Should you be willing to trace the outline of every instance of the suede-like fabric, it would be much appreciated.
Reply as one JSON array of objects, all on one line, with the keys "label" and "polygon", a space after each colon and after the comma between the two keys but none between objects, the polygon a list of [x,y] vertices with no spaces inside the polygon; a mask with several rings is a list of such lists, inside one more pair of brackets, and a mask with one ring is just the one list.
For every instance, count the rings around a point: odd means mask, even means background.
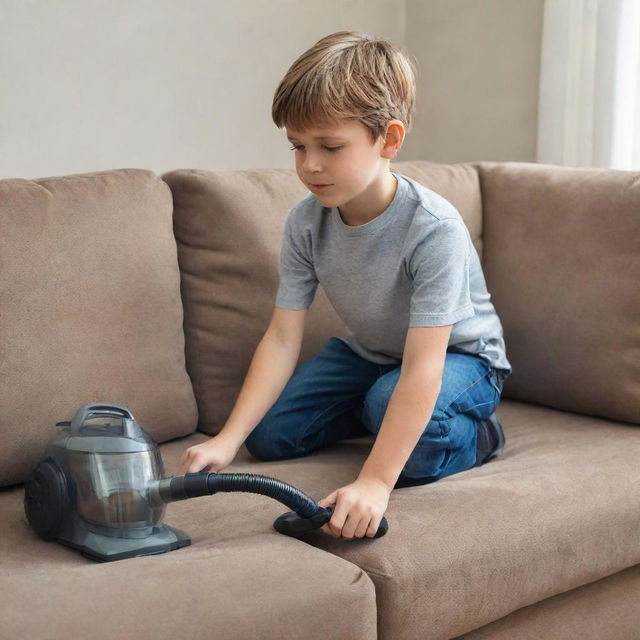
[{"label": "suede-like fabric", "polygon": [[[245,171],[210,171],[185,169],[166,173],[162,177],[172,190],[174,205],[174,228],[182,280],[181,285],[185,317],[186,363],[198,404],[199,430],[212,434],[218,433],[228,417],[241,386],[256,348],[270,322],[278,283],[277,269],[282,231],[289,209],[307,193],[293,171],[276,169]],[[331,335],[345,335],[344,326],[335,313],[322,289],[318,287],[316,298],[309,311],[300,359],[304,360],[320,350]]]},{"label": "suede-like fabric", "polygon": [[[136,629],[136,637],[162,637],[163,624],[173,633],[184,622],[186,638],[196,631],[204,638],[244,637],[231,631],[235,624],[256,624],[254,637],[286,637],[300,621],[296,610],[301,607],[314,622],[323,610],[328,625],[338,615],[338,629],[343,631],[352,615],[357,629],[366,628],[373,601],[356,567],[364,570],[373,583],[380,640],[443,640],[472,631],[526,607],[640,564],[638,533],[640,529],[640,430],[632,426],[506,400],[497,409],[507,435],[503,457],[427,485],[393,490],[386,513],[390,531],[380,539],[337,540],[318,530],[293,540],[273,530],[274,519],[290,509],[270,497],[247,493],[224,493],[168,504],[164,522],[190,533],[193,545],[167,554],[98,565],[60,544],[43,542],[30,530],[22,506],[22,488],[0,492],[0,521],[11,524],[0,541],[0,587],[4,591],[2,620],[11,619],[15,630],[41,631],[48,619],[57,633],[43,637],[65,638],[63,631],[82,628],[81,605],[87,606],[96,628],[106,627],[123,607],[125,584],[129,600],[119,619],[122,629]],[[256,461],[243,446],[232,464],[223,471],[257,473],[286,481],[317,500],[355,479],[374,442],[372,436],[347,440],[304,457],[274,462]],[[209,439],[200,433],[160,445],[167,473],[172,475],[186,446]],[[333,637],[327,627],[302,626],[309,638]],[[271,617],[262,627],[264,612],[274,607],[283,624]],[[38,606],[30,606],[25,594],[29,588]],[[216,623],[231,635],[216,635]],[[571,629],[571,607],[563,624]],[[266,588],[266,579],[278,587]],[[227,599],[226,589],[237,595]]]},{"label": "suede-like fabric", "polygon": [[492,298],[503,325],[508,356],[514,371],[506,383],[503,396],[556,408],[640,424],[640,172],[605,169],[577,168],[514,162],[499,163],[478,163],[484,214],[484,255],[483,268]]},{"label": "suede-like fabric", "polygon": [[[427,485],[393,490],[386,514],[390,529],[382,539],[336,540],[317,530],[295,540],[273,530],[273,521],[290,508],[262,494],[226,493],[168,504],[164,521],[191,534],[192,545],[166,554],[99,564],[58,543],[41,541],[29,527],[23,508],[24,486],[0,488],[0,586],[4,594],[0,611],[0,637],[89,638],[361,638],[439,640],[454,638],[631,638],[640,625],[638,602],[640,550],[640,431],[632,421],[636,394],[637,298],[629,285],[637,265],[636,203],[637,172],[566,173],[564,168],[513,163],[451,166],[397,162],[395,168],[449,198],[460,211],[481,254],[490,294],[502,321],[509,360],[529,377],[512,385],[511,393],[537,403],[562,401],[557,409],[504,399],[497,410],[507,437],[502,457]],[[180,287],[184,301],[187,359],[200,407],[207,413],[200,425],[215,434],[231,409],[256,344],[267,325],[277,285],[277,253],[287,210],[306,194],[294,171],[217,172],[181,170],[165,175],[177,201],[175,223],[182,279],[180,283],[171,231],[171,194],[161,180],[144,170],[122,170],[48,179],[0,181],[0,232],[2,271],[0,341],[3,351],[0,405],[6,442],[0,472],[8,473],[29,456],[36,461],[55,421],[69,419],[81,401],[64,389],[98,389],[101,400],[125,404],[158,441],[185,435],[160,445],[168,476],[174,472],[184,448],[210,437],[193,431],[197,416],[184,365]],[[254,460],[243,445],[228,472],[258,473],[289,482],[317,500],[355,479],[373,444],[372,436],[344,441],[302,458],[270,462]],[[315,353],[342,326],[320,290],[309,318],[301,360]],[[526,306],[541,301],[540,256],[551,293],[565,296],[564,305]],[[581,195],[588,190],[620,224],[606,226]],[[600,273],[586,271],[595,289],[575,275],[588,269],[592,253],[612,283],[606,291]],[[603,300],[611,305],[615,332],[596,324],[605,318]],[[582,346],[582,368],[601,376],[598,384],[572,360]],[[102,391],[123,389],[132,396],[104,397]],[[575,389],[590,381],[593,400]],[[528,196],[539,215],[523,215]],[[580,415],[591,408],[615,420]],[[612,349],[607,360],[593,333]],[[574,314],[570,340],[567,308]]]},{"label": "suede-like fabric", "polygon": [[456,640],[541,640],[569,639],[590,640],[636,640],[640,635],[639,605],[640,601],[640,564],[595,582],[521,609],[502,619],[460,637]]},{"label": "suede-like fabric", "polygon": [[176,247],[172,229],[172,197],[167,185],[150,171],[139,169],[122,169],[33,180],[15,179],[0,180],[0,428],[4,436],[0,453],[0,486],[24,481],[43,454],[56,429],[55,422],[71,420],[81,404],[104,402],[126,406],[158,442],[193,432],[197,423],[197,407],[185,367],[183,321]]},{"label": "suede-like fabric", "polygon": [[[272,529],[272,520],[288,508],[264,496],[242,493],[225,493],[169,504],[163,522],[181,529],[191,536],[192,545],[166,553],[102,563],[87,559],[78,552],[56,542],[44,542],[30,529],[22,507],[23,488],[0,489],[0,520],[7,524],[0,539],[0,590],[4,593],[0,607],[0,638],[54,640],[88,639],[97,640],[171,640],[191,638],[201,640],[246,640],[252,638],[291,638],[305,640],[335,637],[350,640],[376,640],[376,605],[374,584],[362,569],[328,553]],[[197,433],[160,447],[165,461],[175,464],[181,448],[209,439],[203,434]]]},{"label": "suede-like fabric", "polygon": [[[269,324],[273,310],[278,283],[278,263],[284,224],[291,207],[308,194],[294,170],[268,169],[245,171],[210,171],[181,169],[161,175],[172,190],[174,203],[174,226],[182,278],[187,364],[199,408],[199,430],[214,435],[223,427],[233,407],[258,344]],[[469,165],[446,165],[416,161],[394,163],[394,170],[418,181],[451,200],[465,220],[477,250],[481,252],[481,203],[477,173]],[[319,285],[307,318],[304,338],[298,364],[318,353],[330,337],[346,335],[345,328]]]},{"label": "suede-like fabric", "polygon": [[[365,569],[376,585],[380,639],[423,640],[451,638],[490,623],[518,609],[607,576],[640,563],[638,536],[640,529],[640,431],[635,426],[504,400],[496,411],[504,426],[506,442],[503,456],[478,467],[420,486],[393,490],[386,515],[390,529],[382,539],[345,542],[314,531],[302,538]],[[300,478],[308,495],[322,497],[355,479],[372,446],[372,437],[345,441],[329,451],[320,451],[302,459],[260,464],[261,473],[287,479],[298,463],[302,465],[291,481],[295,486]]]}]

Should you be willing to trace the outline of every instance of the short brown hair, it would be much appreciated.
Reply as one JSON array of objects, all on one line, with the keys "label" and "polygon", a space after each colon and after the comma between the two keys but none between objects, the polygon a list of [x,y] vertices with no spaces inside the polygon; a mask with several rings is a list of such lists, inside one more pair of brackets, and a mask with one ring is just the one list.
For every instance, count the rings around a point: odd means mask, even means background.
[{"label": "short brown hair", "polygon": [[387,123],[394,118],[402,121],[408,131],[411,125],[416,93],[415,63],[403,48],[384,39],[354,31],[340,31],[324,37],[295,60],[277,87],[272,104],[272,118],[278,128],[288,126],[295,130],[303,130],[318,124],[337,124],[340,119],[354,119],[360,121],[369,131],[374,142],[384,133]]}]

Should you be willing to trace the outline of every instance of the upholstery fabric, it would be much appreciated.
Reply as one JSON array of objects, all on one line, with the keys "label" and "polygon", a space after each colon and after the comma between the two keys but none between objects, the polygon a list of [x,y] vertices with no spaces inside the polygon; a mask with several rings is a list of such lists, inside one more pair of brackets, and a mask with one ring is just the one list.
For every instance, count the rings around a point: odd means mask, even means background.
[{"label": "upholstery fabric", "polygon": [[[22,637],[33,637],[51,621],[57,634],[42,637],[63,638],[65,630],[105,629],[104,638],[115,622],[122,630],[135,628],[137,636],[167,638],[184,624],[184,637],[196,632],[203,638],[270,637],[265,630],[286,638],[299,623],[309,638],[368,637],[373,606],[377,607],[379,640],[442,640],[467,633],[529,606],[599,580],[640,563],[640,469],[640,430],[632,426],[505,400],[497,411],[507,435],[503,457],[426,485],[393,490],[386,514],[390,530],[380,539],[337,540],[317,529],[296,540],[275,532],[272,522],[289,508],[268,496],[240,492],[224,493],[168,504],[164,522],[189,532],[193,545],[162,555],[97,564],[56,543],[43,542],[31,530],[23,513],[21,488],[0,491],[0,521],[12,524],[0,541],[0,586],[4,592],[2,621],[10,620],[14,629],[27,629]],[[269,462],[256,461],[243,446],[226,472],[258,473],[288,482],[318,501],[336,488],[354,480],[373,443],[372,437],[349,439],[301,458]],[[160,445],[168,475],[172,474],[185,447],[209,438],[199,433]],[[349,628],[349,620],[364,635],[331,634],[334,617],[338,632]],[[584,609],[578,606],[564,623],[569,629]],[[24,616],[28,593],[36,598],[27,620]],[[637,581],[634,590],[620,596],[637,602]],[[368,581],[359,569],[375,584],[375,602]],[[250,623],[255,634],[245,634]]]},{"label": "upholstery fabric", "polygon": [[639,636],[638,605],[640,601],[640,564],[602,579],[521,609],[504,618],[462,636],[458,640],[553,640],[561,638],[587,640],[633,640]]},{"label": "upholstery fabric", "polygon": [[[256,348],[270,322],[278,283],[277,266],[284,223],[290,208],[306,194],[294,171],[275,169],[246,171],[175,170],[162,176],[172,190],[174,203],[174,227],[182,279],[182,295],[185,317],[186,359],[199,409],[199,430],[213,435],[219,432],[232,409]],[[318,287],[315,300],[309,311],[300,357],[301,361],[318,352],[331,335],[345,335],[344,326],[333,310],[322,288]]]},{"label": "upholstery fabric", "polygon": [[[490,294],[505,329],[508,357],[515,367],[497,411],[507,438],[501,457],[430,484],[393,490],[386,511],[390,531],[381,539],[336,540],[318,529],[295,540],[273,530],[273,521],[290,508],[266,496],[236,491],[168,504],[164,521],[189,533],[192,545],[169,553],[100,564],[54,542],[43,542],[30,528],[23,510],[24,486],[0,487],[0,586],[4,594],[0,611],[0,637],[14,638],[202,638],[238,640],[275,637],[404,640],[571,638],[618,640],[635,638],[640,627],[640,466],[638,323],[638,173],[507,163],[441,165],[423,162],[396,163],[393,167],[446,197],[459,209],[481,256]],[[80,403],[105,400],[126,405],[160,444],[167,475],[172,475],[184,450],[217,432],[230,412],[256,346],[268,323],[277,286],[277,264],[282,228],[290,206],[306,194],[293,170],[219,171],[176,170],[159,178],[144,169],[124,169],[56,178],[0,181],[0,422],[5,438],[0,467],[0,483],[22,481],[31,463],[39,460],[56,421],[70,419]],[[345,440],[301,458],[269,462],[254,460],[244,445],[226,472],[256,473],[286,481],[318,500],[355,479],[372,447],[372,436]],[[342,325],[319,288],[307,325],[301,361],[317,352],[331,335],[341,335]]]},{"label": "upholstery fabric", "polygon": [[[362,569],[333,555],[273,530],[271,521],[288,508],[264,496],[244,493],[224,493],[168,504],[164,522],[184,530],[191,538],[191,546],[161,554],[102,563],[87,559],[73,549],[38,538],[28,525],[22,506],[23,488],[0,489],[0,518],[11,525],[0,538],[2,604],[0,608],[0,638],[56,640],[82,638],[97,640],[170,640],[196,638],[203,640],[243,640],[265,638],[376,640],[376,605],[374,584]],[[174,465],[184,447],[208,440],[208,436],[198,433],[161,446],[164,461]]]},{"label": "upholstery fabric", "polygon": [[185,367],[183,321],[175,240],[172,231],[172,197],[167,185],[149,170],[125,169],[34,180],[12,179],[0,180],[0,408],[0,428],[4,434],[0,460],[0,485],[22,482],[42,458],[46,446],[55,433],[55,422],[72,419],[79,406],[97,401],[125,405],[158,442],[193,432],[197,422],[197,407]]},{"label": "upholstery fabric", "polygon": [[505,384],[504,397],[640,425],[640,172],[605,169],[577,168],[514,162],[478,163],[484,214],[484,253],[483,268],[491,296],[502,321],[507,349],[514,371]]}]

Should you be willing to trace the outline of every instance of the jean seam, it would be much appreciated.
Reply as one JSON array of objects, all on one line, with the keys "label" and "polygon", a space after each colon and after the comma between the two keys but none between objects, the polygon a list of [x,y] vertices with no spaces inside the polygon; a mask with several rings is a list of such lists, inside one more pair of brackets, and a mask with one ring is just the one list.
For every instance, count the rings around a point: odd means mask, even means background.
[{"label": "jean seam", "polygon": [[466,393],[480,382],[489,375],[490,377],[490,371],[488,374],[484,374],[462,391],[453,399],[451,401],[444,409],[445,412],[464,394]]},{"label": "jean seam", "polygon": [[[423,431],[423,434],[427,430],[431,422],[437,423],[440,433],[440,439],[449,438],[449,433],[444,433],[444,431],[441,423],[446,422],[446,420],[432,419],[427,423],[427,425]],[[418,447],[425,446],[419,439],[415,446]],[[449,420],[454,418],[458,416],[454,416],[451,418],[447,419]]]},{"label": "jean seam", "polygon": [[[498,393],[498,396],[500,396],[502,392],[504,386],[504,382],[500,379],[501,377],[495,368],[491,368],[491,383],[494,388]],[[495,376],[495,380],[493,379]]]}]

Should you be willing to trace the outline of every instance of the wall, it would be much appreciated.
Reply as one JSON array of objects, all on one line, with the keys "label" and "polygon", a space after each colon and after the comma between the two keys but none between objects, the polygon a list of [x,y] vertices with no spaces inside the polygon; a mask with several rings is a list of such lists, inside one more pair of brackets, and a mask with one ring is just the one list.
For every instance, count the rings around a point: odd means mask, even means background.
[{"label": "wall", "polygon": [[293,60],[322,36],[343,29],[356,29],[404,43],[419,62],[420,72],[416,121],[397,160],[422,159],[450,162],[472,159],[533,160],[536,123],[537,79],[543,0],[324,0],[244,0],[236,2],[217,0],[137,0],[67,0],[55,4],[44,0],[0,0],[0,177],[32,178],[138,166],[160,173],[175,168],[240,169],[294,166],[284,131],[276,128],[269,114],[275,86]]},{"label": "wall", "polygon": [[460,162],[482,160],[535,162],[536,154],[538,94],[544,0],[407,0],[405,44],[418,60],[419,74],[415,133],[407,138],[405,155],[440,162]]}]

